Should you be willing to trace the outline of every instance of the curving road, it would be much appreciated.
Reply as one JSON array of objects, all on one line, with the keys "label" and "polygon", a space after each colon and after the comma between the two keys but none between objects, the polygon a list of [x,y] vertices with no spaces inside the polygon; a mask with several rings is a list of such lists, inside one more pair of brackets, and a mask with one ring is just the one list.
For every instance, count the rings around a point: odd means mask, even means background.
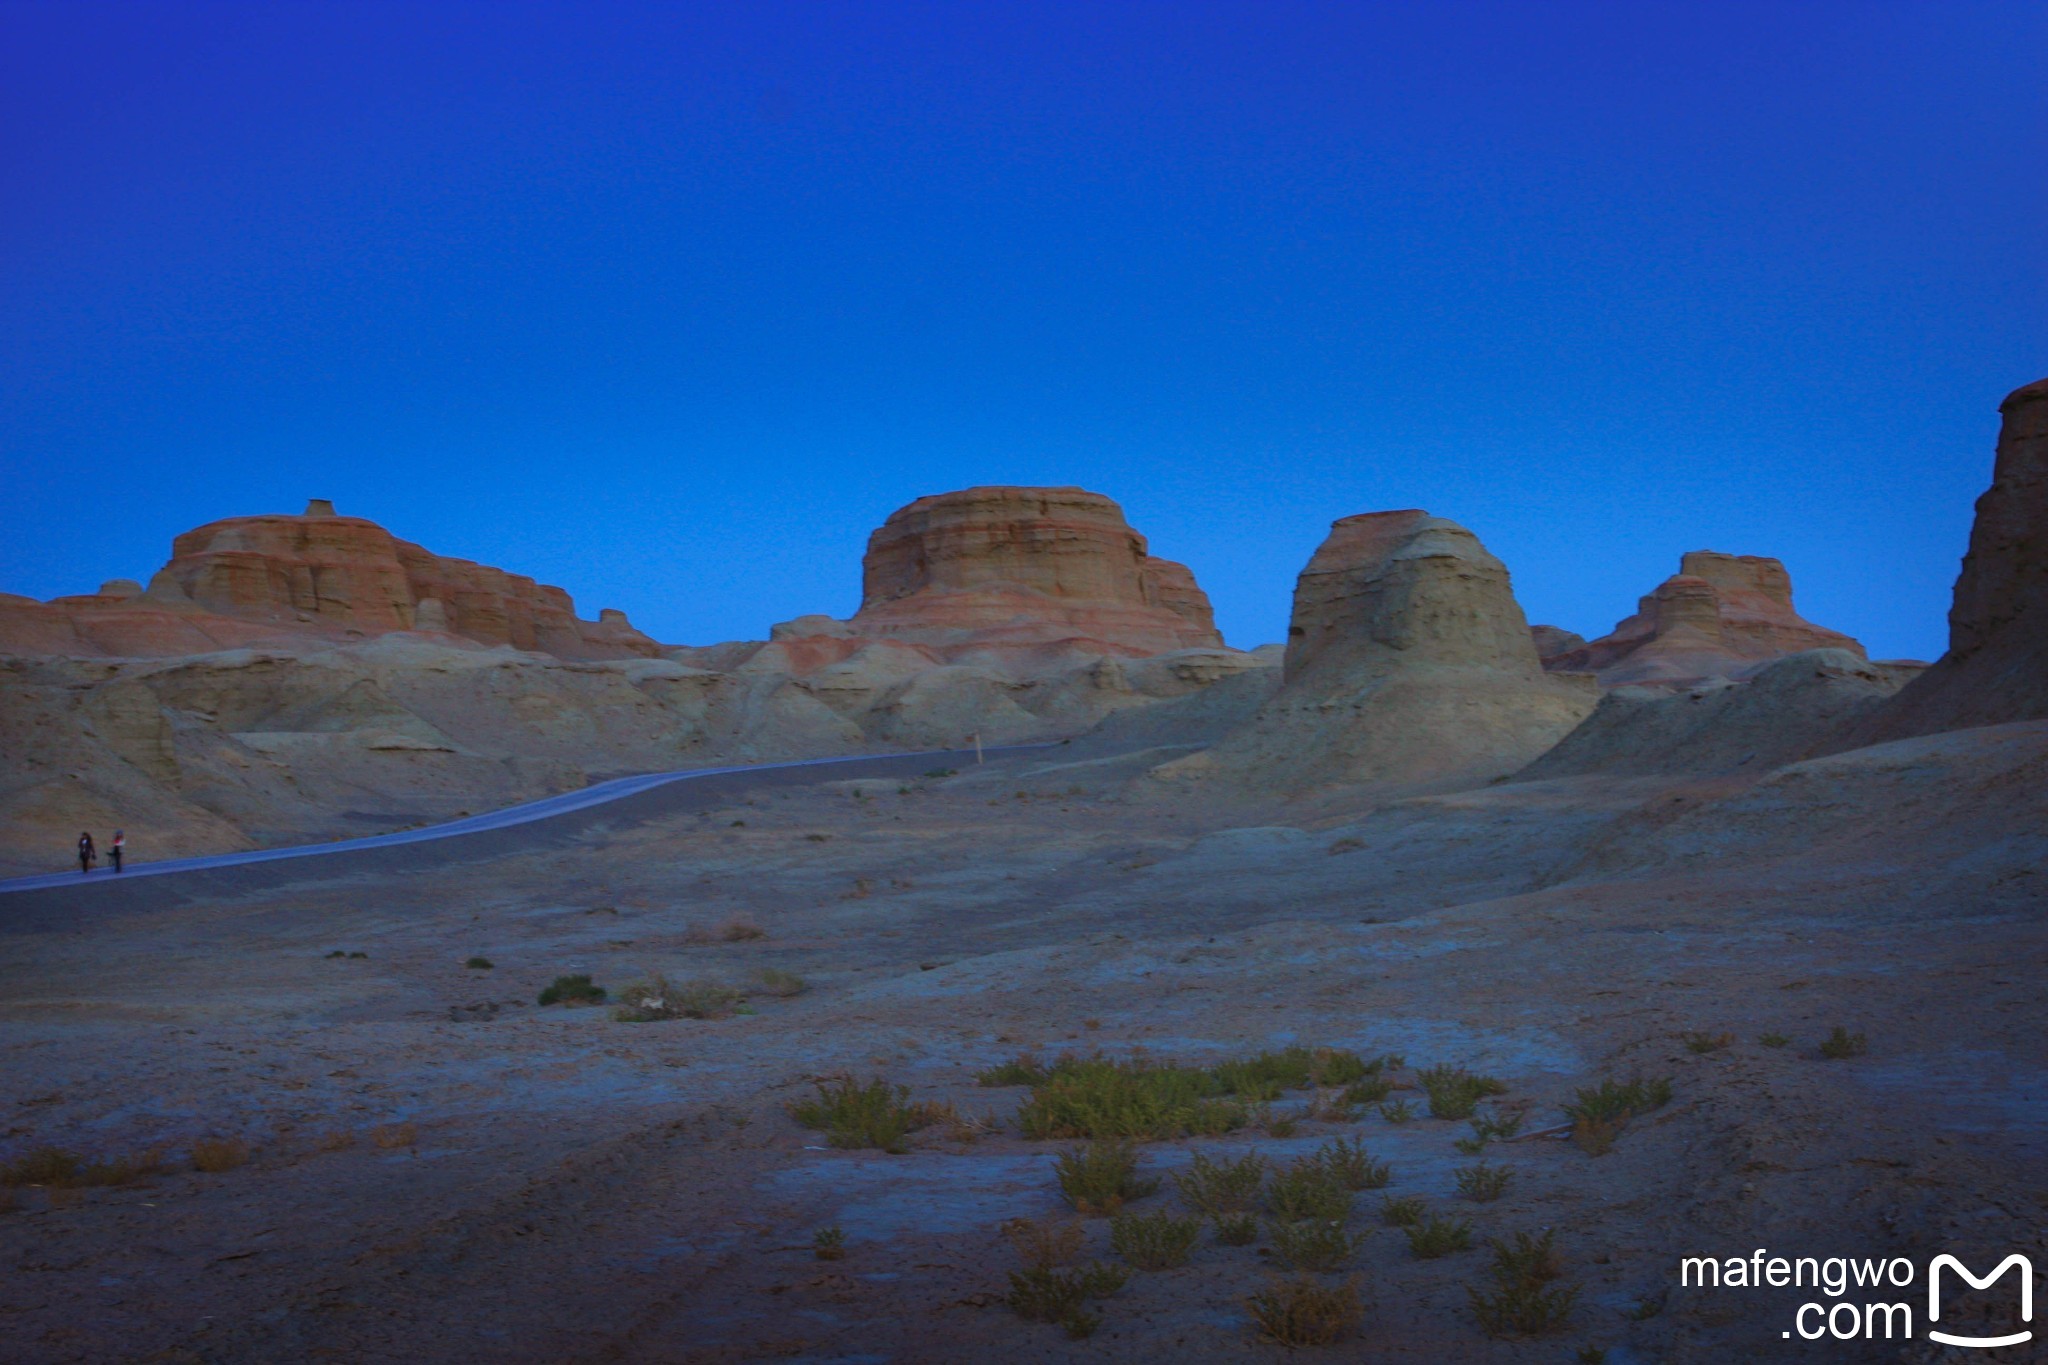
[{"label": "curving road", "polygon": [[[796,775],[793,770],[855,764],[878,775],[900,775],[932,761],[971,762],[975,755],[971,749],[840,757],[671,771],[639,775],[602,782],[579,790],[441,824],[381,835],[322,843],[153,862],[130,861],[125,871],[117,876],[104,863],[91,874],[68,872],[0,880],[0,894],[56,889],[75,891],[129,884],[141,879],[184,873],[201,873],[285,860],[361,853],[499,831],[616,805],[626,799],[678,784],[736,775],[747,778]],[[1045,743],[986,750],[988,758],[1049,747]],[[648,814],[644,803],[635,803],[641,816]]]}]

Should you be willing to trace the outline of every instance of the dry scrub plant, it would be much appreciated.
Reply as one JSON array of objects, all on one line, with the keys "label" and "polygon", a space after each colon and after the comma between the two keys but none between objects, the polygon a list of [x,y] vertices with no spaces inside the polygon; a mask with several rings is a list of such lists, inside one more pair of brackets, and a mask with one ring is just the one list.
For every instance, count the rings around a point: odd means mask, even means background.
[{"label": "dry scrub plant", "polygon": [[1292,1269],[1300,1271],[1327,1272],[1342,1269],[1367,1240],[1363,1235],[1355,1237],[1347,1235],[1341,1222],[1321,1219],[1309,1219],[1297,1222],[1276,1222],[1271,1227],[1271,1239],[1275,1256]]},{"label": "dry scrub plant", "polygon": [[1062,1193],[1077,1211],[1087,1216],[1109,1216],[1126,1203],[1151,1194],[1159,1188],[1158,1179],[1139,1179],[1136,1174],[1137,1158],[1135,1149],[1128,1141],[1109,1139],[1090,1143],[1087,1147],[1072,1149],[1060,1155],[1054,1166]]},{"label": "dry scrub plant", "polygon": [[1863,1055],[1867,1052],[1867,1037],[1862,1033],[1851,1034],[1842,1026],[1836,1025],[1830,1034],[1819,1046],[1820,1056],[1832,1060],[1846,1059]]},{"label": "dry scrub plant", "polygon": [[1002,1231],[1027,1269],[1045,1270],[1069,1264],[1079,1256],[1085,1240],[1085,1228],[1079,1221],[1041,1222],[1020,1216],[1002,1224]]},{"label": "dry scrub plant", "polygon": [[718,982],[700,978],[672,984],[663,975],[655,974],[645,981],[632,983],[618,992],[619,1003],[611,1013],[614,1021],[638,1023],[681,1019],[716,1019],[728,1017],[745,998],[740,991]]},{"label": "dry scrub plant", "polygon": [[1453,1252],[1469,1249],[1471,1228],[1468,1221],[1447,1219],[1431,1215],[1404,1227],[1411,1251],[1416,1259],[1434,1259]]},{"label": "dry scrub plant", "polygon": [[1216,1161],[1199,1152],[1192,1158],[1187,1168],[1175,1176],[1176,1191],[1188,1206],[1202,1213],[1214,1215],[1249,1211],[1257,1205],[1267,1169],[1266,1160],[1256,1152],[1248,1152],[1234,1161]]},{"label": "dry scrub plant", "polygon": [[1357,1327],[1364,1317],[1354,1280],[1329,1288],[1305,1273],[1289,1280],[1273,1280],[1264,1292],[1248,1297],[1247,1308],[1263,1339],[1290,1347],[1332,1345]]},{"label": "dry scrub plant", "polygon": [[1112,1217],[1110,1224],[1111,1248],[1138,1269],[1157,1271],[1185,1264],[1199,1237],[1201,1222],[1197,1217],[1178,1218],[1163,1210],[1148,1215],[1120,1213]]},{"label": "dry scrub plant", "polygon": [[545,1006],[559,1004],[578,1006],[602,1004],[606,997],[605,988],[594,984],[588,974],[560,975],[538,995],[538,1005]]},{"label": "dry scrub plant", "polygon": [[249,1145],[238,1138],[200,1140],[192,1145],[190,1156],[193,1167],[201,1172],[220,1173],[232,1170],[246,1163],[250,1155]]},{"label": "dry scrub plant", "polygon": [[1513,1175],[1513,1168],[1477,1163],[1472,1166],[1458,1170],[1455,1175],[1456,1188],[1461,1196],[1475,1202],[1490,1202],[1499,1198],[1505,1190]]},{"label": "dry scrub plant", "polygon": [[1506,1092],[1505,1084],[1494,1078],[1445,1064],[1429,1068],[1416,1073],[1416,1081],[1427,1094],[1432,1117],[1443,1119],[1463,1119],[1471,1116],[1479,1100]]},{"label": "dry scrub plant", "polygon": [[848,1076],[816,1083],[816,1097],[791,1103],[787,1111],[801,1125],[826,1132],[828,1143],[837,1148],[876,1148],[896,1154],[907,1150],[907,1135],[936,1122],[939,1116],[934,1105],[910,1103],[908,1086],[892,1087],[877,1077],[864,1086]]},{"label": "dry scrub plant", "polygon": [[1562,1266],[1554,1248],[1554,1232],[1546,1230],[1539,1238],[1518,1232],[1513,1243],[1492,1241],[1496,1259],[1492,1268],[1496,1286],[1490,1293],[1468,1286],[1468,1293],[1474,1314],[1482,1329],[1494,1337],[1541,1335],[1565,1324],[1577,1302],[1578,1288],[1551,1283],[1562,1276]]},{"label": "dry scrub plant", "polygon": [[1624,1082],[1605,1079],[1597,1086],[1577,1089],[1573,1103],[1564,1106],[1564,1113],[1573,1122],[1572,1140],[1590,1155],[1600,1156],[1610,1150],[1622,1129],[1635,1117],[1662,1107],[1670,1101],[1672,1090],[1669,1078],[1649,1080],[1637,1077]]}]

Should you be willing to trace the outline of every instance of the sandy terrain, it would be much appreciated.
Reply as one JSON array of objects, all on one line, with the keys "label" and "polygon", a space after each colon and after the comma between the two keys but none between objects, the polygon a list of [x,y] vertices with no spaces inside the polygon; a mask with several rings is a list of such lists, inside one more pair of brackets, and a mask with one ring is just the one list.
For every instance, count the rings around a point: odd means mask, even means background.
[{"label": "sandy terrain", "polygon": [[[1365,1323],[1330,1359],[1664,1361],[1941,1359],[1932,1346],[1782,1338],[1810,1290],[1679,1289],[1680,1255],[2031,1255],[2048,1266],[2042,913],[2048,722],[1906,740],[1741,781],[1587,778],[1511,784],[1365,810],[1209,807],[1134,775],[1157,755],[1074,763],[1061,750],[941,777],[745,781],[499,845],[415,845],[400,863],[311,858],[240,890],[214,881],[191,903],[133,888],[0,897],[0,1011],[7,1149],[59,1146],[98,1159],[162,1147],[171,1171],[115,1189],[22,1189],[1,1221],[0,1357],[23,1361],[655,1361],[1262,1360],[1287,1354],[1257,1340],[1244,1301],[1273,1275],[1271,1245],[1222,1247],[1207,1230],[1185,1267],[1134,1273],[1084,1341],[1009,1311],[1007,1219],[1063,1215],[1052,1163],[1072,1143],[1026,1141],[1011,1120],[1028,1090],[977,1086],[976,1072],[1028,1050],[1132,1052],[1206,1063],[1298,1042],[1405,1056],[1405,1070],[1448,1061],[1500,1077],[1542,1130],[1576,1089],[1608,1076],[1670,1076],[1674,1097],[1598,1157],[1545,1137],[1459,1153],[1465,1122],[1359,1118],[1142,1145],[1143,1169],[1171,1173],[1197,1152],[1288,1157],[1352,1136],[1393,1165],[1388,1190],[1471,1219],[1477,1249],[1419,1261],[1366,1192],[1351,1219]],[[987,1136],[939,1123],[902,1154],[832,1149],[785,1110],[835,1072],[882,1078],[1001,1125]],[[534,1000],[558,973],[586,972],[613,990],[652,971],[746,984],[765,966],[799,974],[811,989],[726,1018],[634,1024]],[[1486,1238],[1554,1227],[1578,1307],[1556,1335],[1495,1341],[1478,1330],[1466,1287],[1488,1285]],[[1514,1171],[1497,1202],[1458,1199],[1454,1173],[1481,1161]],[[209,1175],[185,1156],[200,1138],[245,1140],[248,1163]],[[1837,1023],[1868,1037],[1867,1055],[1830,1062],[1816,1046]],[[815,1259],[813,1236],[841,1228],[844,1259]],[[766,932],[730,943],[708,932],[737,918]],[[1109,1260],[1107,1220],[1092,1219],[1088,1254]],[[1695,1054],[1687,1032],[1733,1035],[1727,1047]],[[1136,1210],[1179,1207],[1172,1181]]]}]

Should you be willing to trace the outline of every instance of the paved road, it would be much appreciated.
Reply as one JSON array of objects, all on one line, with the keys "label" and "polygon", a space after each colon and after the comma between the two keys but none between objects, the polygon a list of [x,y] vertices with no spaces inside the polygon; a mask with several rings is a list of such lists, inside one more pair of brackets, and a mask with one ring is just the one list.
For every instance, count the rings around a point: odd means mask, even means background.
[{"label": "paved road", "polygon": [[[974,762],[974,750],[842,757],[672,771],[621,778],[571,792],[433,826],[382,835],[324,843],[153,862],[131,861],[118,877],[104,865],[88,875],[71,872],[0,880],[0,894],[61,890],[68,902],[97,893],[109,894],[143,880],[185,874],[209,874],[251,865],[309,858],[329,858],[480,835],[545,821],[555,835],[585,828],[597,819],[566,819],[580,814],[638,820],[677,808],[681,801],[629,800],[682,784],[703,784],[707,799],[729,799],[734,789],[753,785],[803,783],[825,775],[807,770],[837,767],[848,769],[831,777],[852,778],[869,775],[906,776],[934,767]],[[1049,747],[1044,744],[987,749],[987,758],[997,758]],[[504,841],[473,841],[475,853],[487,855],[503,850]],[[391,859],[376,859],[379,864],[391,866]]]}]

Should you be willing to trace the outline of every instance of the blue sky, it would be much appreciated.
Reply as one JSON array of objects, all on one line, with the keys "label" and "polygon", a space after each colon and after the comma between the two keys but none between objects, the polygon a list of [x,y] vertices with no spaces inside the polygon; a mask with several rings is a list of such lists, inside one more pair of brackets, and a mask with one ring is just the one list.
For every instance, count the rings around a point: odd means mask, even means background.
[{"label": "blue sky", "polygon": [[887,4],[20,3],[0,0],[0,589],[45,597],[155,570],[182,528],[324,496],[431,548],[536,575],[677,643],[760,636],[775,619],[854,609],[866,533],[910,497],[974,483],[1076,483],[1116,496],[1159,553],[1191,564],[1234,644],[1281,638],[1294,577],[1332,518],[1414,505],[1469,524],[1509,565],[1530,618],[1601,633],[1695,547],[1783,557],[1807,614],[1890,655],[1936,655],[1973,500],[1987,480],[2000,396],[2048,373],[2048,7],[2039,3],[1673,4]]}]

